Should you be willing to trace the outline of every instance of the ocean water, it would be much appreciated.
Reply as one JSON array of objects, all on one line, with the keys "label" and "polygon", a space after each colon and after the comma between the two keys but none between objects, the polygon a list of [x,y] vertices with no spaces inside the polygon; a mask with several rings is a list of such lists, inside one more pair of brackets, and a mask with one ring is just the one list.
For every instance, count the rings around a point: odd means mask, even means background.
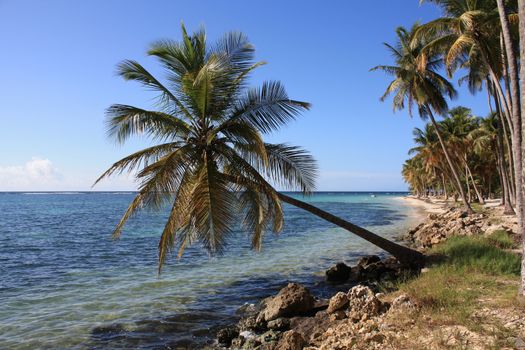
[{"label": "ocean water", "polygon": [[[381,252],[365,241],[302,210],[285,205],[285,226],[280,235],[266,233],[262,251],[257,253],[250,249],[250,237],[240,229],[230,238],[227,250],[223,256],[209,257],[198,244],[188,249],[181,260],[169,259],[161,276],[157,277],[157,243],[167,213],[144,212],[129,221],[120,240],[114,241],[110,238],[111,232],[133,197],[133,193],[71,193],[0,193],[0,349],[160,349],[201,348],[212,341],[218,327],[237,321],[236,310],[245,303],[252,303],[277,291],[289,281],[295,281],[308,285],[317,296],[326,297],[339,287],[326,284],[323,278],[325,270],[338,261],[354,262],[362,255]],[[324,193],[317,193],[306,199],[323,209],[363,226],[386,237],[395,238],[420,219],[420,212],[399,200],[399,193]]]}]

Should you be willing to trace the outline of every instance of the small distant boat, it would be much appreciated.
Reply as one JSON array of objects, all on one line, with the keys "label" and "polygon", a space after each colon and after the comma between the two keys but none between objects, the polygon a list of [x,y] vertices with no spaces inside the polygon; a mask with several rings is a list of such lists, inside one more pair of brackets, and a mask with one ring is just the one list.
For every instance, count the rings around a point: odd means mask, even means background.
[{"label": "small distant boat", "polygon": [[372,193],[371,197],[374,198],[377,196],[373,194]]}]

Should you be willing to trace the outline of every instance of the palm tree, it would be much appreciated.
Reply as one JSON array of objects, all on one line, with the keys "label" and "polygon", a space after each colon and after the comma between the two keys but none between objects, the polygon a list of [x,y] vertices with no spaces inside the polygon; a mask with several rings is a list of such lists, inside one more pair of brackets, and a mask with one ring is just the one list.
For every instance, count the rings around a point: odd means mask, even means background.
[{"label": "palm tree", "polygon": [[390,94],[394,94],[393,101],[394,111],[404,109],[406,103],[410,115],[415,104],[422,119],[429,117],[434,127],[458,190],[468,213],[474,213],[467,199],[458,174],[442,136],[438,125],[434,117],[433,112],[443,115],[447,112],[448,106],[445,97],[454,98],[457,92],[447,79],[435,72],[442,64],[442,60],[435,55],[428,54],[421,52],[427,42],[414,40],[416,31],[420,28],[417,23],[409,30],[399,27],[396,31],[398,41],[396,46],[384,43],[395,59],[396,66],[387,66],[383,65],[374,67],[370,70],[381,70],[395,78],[389,85],[380,100],[384,101]]},{"label": "palm tree", "polygon": [[[409,150],[409,155],[416,154],[416,155],[413,159],[418,159],[418,162],[424,165],[424,173],[419,172],[424,179],[424,183],[432,182],[437,183],[441,180],[441,186],[447,199],[448,195],[445,177],[449,178],[450,177],[442,149],[440,145],[433,125],[427,123],[424,129],[416,128],[413,131],[415,147]],[[439,173],[440,179],[436,178]],[[454,187],[454,182],[452,182],[452,186]]]},{"label": "palm tree", "polygon": [[417,155],[405,161],[402,168],[402,175],[404,179],[409,185],[412,192],[419,198],[425,193],[426,189],[426,175],[425,167],[423,163],[421,155]]},{"label": "palm tree", "polygon": [[148,53],[159,60],[167,75],[166,83],[162,83],[137,62],[128,60],[119,65],[118,72],[124,79],[136,81],[159,94],[158,110],[147,110],[127,105],[113,105],[107,110],[109,135],[122,143],[133,135],[146,135],[158,143],[115,162],[96,182],[115,173],[138,170],[136,177],[139,183],[139,191],[115,229],[113,236],[118,238],[126,221],[138,210],[145,207],[157,209],[167,204],[172,207],[159,242],[159,273],[168,252],[177,249],[180,258],[186,246],[198,241],[212,254],[223,250],[228,236],[240,214],[243,224],[252,235],[252,246],[259,250],[265,229],[271,228],[275,232],[281,231],[284,219],[281,201],[295,205],[354,233],[392,254],[406,264],[420,264],[422,257],[421,253],[390,241],[299,200],[278,192],[270,183],[307,194],[313,190],[317,170],[315,161],[307,152],[295,146],[264,143],[262,135],[276,130],[309,108],[309,103],[289,99],[281,82],[266,82],[256,89],[247,89],[247,79],[252,71],[265,62],[253,62],[254,49],[242,33],[228,33],[212,47],[207,44],[204,29],[189,36],[182,25],[182,42],[166,40],[154,43]]},{"label": "palm tree", "polygon": [[470,193],[469,177],[480,204],[484,204],[484,200],[479,190],[469,165],[469,150],[472,148],[471,141],[468,136],[471,132],[479,127],[479,120],[472,116],[470,109],[461,106],[450,109],[448,115],[440,124],[447,143],[450,149],[453,149],[458,163],[463,165],[465,169],[465,180],[467,187]]},{"label": "palm tree", "polygon": [[[525,0],[518,0],[519,27],[520,57],[520,65],[522,69],[520,69],[520,91],[525,91],[525,69],[523,69],[525,66]],[[520,294],[525,296],[525,223],[523,212],[518,217],[518,225],[520,232],[518,232],[522,238],[522,254],[521,275]],[[521,96],[521,111],[525,110],[525,99]],[[521,122],[522,132],[525,132],[525,124],[522,118]],[[524,149],[521,156],[525,155],[525,151]],[[523,147],[522,143],[519,147]],[[525,176],[522,172],[521,176]]]},{"label": "palm tree", "polygon": [[491,113],[485,118],[481,119],[480,126],[469,133],[468,137],[472,142],[474,152],[479,155],[481,159],[486,159],[495,158],[495,164],[491,168],[499,169],[499,180],[502,193],[502,203],[504,206],[504,215],[510,215],[514,213],[509,197],[507,173],[505,169],[505,158],[503,153],[503,149],[500,138],[502,134],[501,131],[500,121],[496,114],[497,113]]}]

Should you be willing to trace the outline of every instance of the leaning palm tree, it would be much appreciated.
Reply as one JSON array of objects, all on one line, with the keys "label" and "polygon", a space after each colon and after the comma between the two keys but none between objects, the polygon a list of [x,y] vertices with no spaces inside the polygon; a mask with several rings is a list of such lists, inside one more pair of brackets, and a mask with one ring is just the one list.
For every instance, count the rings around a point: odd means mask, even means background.
[{"label": "leaning palm tree", "polygon": [[473,211],[468,201],[455,166],[441,134],[439,126],[434,117],[434,112],[443,115],[447,112],[448,106],[445,96],[452,98],[457,94],[451,83],[435,71],[443,65],[440,57],[422,51],[426,42],[414,40],[415,34],[420,27],[417,23],[409,30],[399,26],[396,31],[398,41],[396,45],[384,44],[394,57],[396,66],[378,65],[370,70],[380,70],[390,75],[394,76],[394,80],[390,83],[381,99],[383,102],[390,94],[394,94],[393,101],[394,111],[404,109],[406,105],[411,116],[412,110],[416,105],[419,114],[422,119],[430,118],[431,122],[434,127],[449,167],[453,175],[455,185],[461,195],[465,208],[471,214]]},{"label": "leaning palm tree", "polygon": [[260,249],[264,231],[269,228],[276,232],[281,230],[284,218],[281,201],[295,205],[356,234],[390,253],[406,264],[419,264],[423,256],[418,252],[392,242],[297,199],[276,191],[274,185],[308,194],[313,190],[316,174],[316,164],[313,158],[301,148],[284,144],[270,144],[263,141],[262,135],[276,130],[309,108],[308,103],[290,99],[280,82],[266,82],[256,89],[247,89],[247,79],[252,71],[265,62],[253,62],[254,49],[242,33],[229,33],[214,46],[207,45],[204,29],[189,36],[182,25],[182,42],[162,41],[153,44],[148,53],[158,58],[167,75],[166,84],[161,82],[136,61],[125,61],[119,65],[118,72],[124,79],[136,81],[160,94],[156,110],[147,110],[127,105],[113,105],[107,110],[109,135],[124,143],[132,135],[147,135],[158,144],[139,151],[114,163],[97,181],[116,173],[137,170],[136,177],[139,183],[139,191],[115,229],[113,236],[118,238],[126,221],[142,207],[159,208],[170,204],[170,213],[159,242],[159,273],[169,251],[177,249],[179,257],[190,243],[199,242],[211,253],[221,252],[236,221],[239,217],[252,236],[252,247]]}]

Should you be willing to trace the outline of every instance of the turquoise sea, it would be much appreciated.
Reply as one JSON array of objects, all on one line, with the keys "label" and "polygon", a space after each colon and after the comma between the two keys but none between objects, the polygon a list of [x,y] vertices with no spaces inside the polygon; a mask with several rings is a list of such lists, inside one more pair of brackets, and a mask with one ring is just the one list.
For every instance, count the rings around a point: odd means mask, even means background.
[{"label": "turquoise sea", "polygon": [[[297,208],[285,206],[285,225],[282,234],[266,233],[262,252],[256,253],[250,249],[250,239],[240,228],[232,237],[225,255],[210,258],[198,245],[188,248],[182,260],[170,259],[161,276],[157,277],[157,243],[167,213],[144,212],[129,221],[120,240],[114,241],[110,238],[111,232],[133,197],[133,193],[61,192],[57,193],[0,193],[0,349],[157,349],[200,348],[211,341],[218,327],[236,321],[236,309],[245,303],[252,303],[277,291],[289,281],[297,281],[310,287],[317,296],[327,296],[338,287],[323,283],[324,271],[338,261],[354,262],[362,255],[380,252],[368,243]],[[405,193],[319,192],[306,199],[323,209],[363,226],[386,237],[395,238],[420,219],[420,212],[397,198]]]}]

